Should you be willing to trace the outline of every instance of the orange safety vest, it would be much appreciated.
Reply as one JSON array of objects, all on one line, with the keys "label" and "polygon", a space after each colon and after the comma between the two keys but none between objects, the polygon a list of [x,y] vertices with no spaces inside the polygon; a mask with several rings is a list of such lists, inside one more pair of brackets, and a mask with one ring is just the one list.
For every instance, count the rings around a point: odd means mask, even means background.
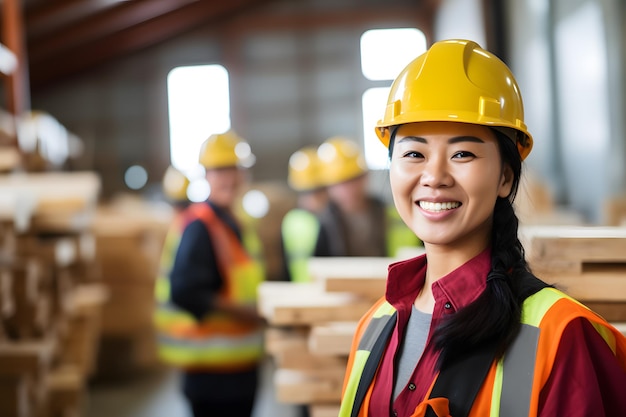
[{"label": "orange safety vest", "polygon": [[[173,263],[173,248],[177,248],[184,227],[198,218],[205,224],[212,240],[219,271],[223,279],[223,285],[218,296],[232,303],[251,306],[256,302],[257,287],[264,278],[263,266],[255,258],[250,256],[233,231],[220,220],[208,204],[198,203],[190,206],[183,215],[182,220],[175,221],[166,238],[160,274],[157,280],[155,292],[157,303],[154,320],[158,336],[158,354],[164,362],[181,368],[223,371],[231,370],[246,369],[256,365],[263,355],[263,333],[260,325],[240,321],[223,312],[210,312],[201,321],[197,321],[192,315],[173,304],[170,299],[170,288],[168,275]],[[250,235],[244,234],[244,240]]]},{"label": "orange safety vest", "polygon": [[[556,289],[544,288],[526,299],[523,305],[521,331],[502,359],[493,363],[472,406],[469,417],[525,417],[537,415],[541,390],[550,376],[563,331],[572,320],[582,318],[589,320],[614,353],[619,363],[626,369],[626,339],[620,332],[591,310]],[[375,376],[369,380],[362,378],[363,372],[369,361],[374,361],[375,367],[379,362],[383,352],[374,353],[376,341],[381,337],[386,338],[390,336],[395,326],[395,308],[381,298],[370,310],[359,323],[350,354],[343,391],[339,417],[367,417]],[[423,417],[427,410],[426,404],[430,405],[438,416],[448,416],[448,400],[443,398],[429,399],[430,391],[411,417]]]}]

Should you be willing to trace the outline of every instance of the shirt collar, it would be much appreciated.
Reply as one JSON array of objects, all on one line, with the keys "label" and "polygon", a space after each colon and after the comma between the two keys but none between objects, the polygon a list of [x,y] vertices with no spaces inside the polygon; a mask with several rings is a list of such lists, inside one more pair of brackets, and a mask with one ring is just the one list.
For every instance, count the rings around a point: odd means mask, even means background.
[{"label": "shirt collar", "polygon": [[[451,304],[455,311],[474,301],[486,288],[486,278],[491,268],[491,249],[488,248],[482,252],[442,278],[433,283],[432,288],[436,303],[442,302]],[[386,300],[398,310],[408,308],[412,305],[419,292],[424,284],[427,262],[426,254],[418,257],[394,263],[389,266],[386,288]]]}]

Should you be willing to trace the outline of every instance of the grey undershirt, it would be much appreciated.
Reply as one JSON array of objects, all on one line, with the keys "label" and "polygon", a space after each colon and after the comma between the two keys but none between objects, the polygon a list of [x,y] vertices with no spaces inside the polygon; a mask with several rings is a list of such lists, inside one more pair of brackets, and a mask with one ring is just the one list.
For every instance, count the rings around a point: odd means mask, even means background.
[{"label": "grey undershirt", "polygon": [[413,306],[411,314],[406,329],[404,339],[401,344],[399,352],[399,359],[397,363],[396,374],[393,393],[393,399],[395,400],[406,386],[409,381],[424,350],[432,319],[432,314],[425,313],[420,311]]}]

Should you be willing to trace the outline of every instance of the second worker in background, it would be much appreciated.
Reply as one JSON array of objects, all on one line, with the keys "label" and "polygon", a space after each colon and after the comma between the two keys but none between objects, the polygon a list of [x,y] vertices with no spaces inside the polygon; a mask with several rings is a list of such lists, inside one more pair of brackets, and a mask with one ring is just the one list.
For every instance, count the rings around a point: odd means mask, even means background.
[{"label": "second worker in background", "polygon": [[314,256],[345,256],[396,257],[400,248],[421,246],[421,242],[402,221],[393,205],[387,205],[380,199],[369,194],[367,189],[369,172],[361,148],[353,141],[343,137],[331,137],[319,146],[318,153],[322,174],[329,194],[329,202],[319,216],[320,228]]}]

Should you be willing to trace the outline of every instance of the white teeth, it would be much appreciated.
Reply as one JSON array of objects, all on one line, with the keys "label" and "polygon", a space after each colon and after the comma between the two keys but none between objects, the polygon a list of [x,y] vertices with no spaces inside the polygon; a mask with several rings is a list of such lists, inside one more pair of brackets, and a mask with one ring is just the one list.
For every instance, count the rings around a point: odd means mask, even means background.
[{"label": "white teeth", "polygon": [[433,212],[439,212],[456,208],[460,206],[460,202],[437,202],[419,201],[419,205],[422,209]]}]

